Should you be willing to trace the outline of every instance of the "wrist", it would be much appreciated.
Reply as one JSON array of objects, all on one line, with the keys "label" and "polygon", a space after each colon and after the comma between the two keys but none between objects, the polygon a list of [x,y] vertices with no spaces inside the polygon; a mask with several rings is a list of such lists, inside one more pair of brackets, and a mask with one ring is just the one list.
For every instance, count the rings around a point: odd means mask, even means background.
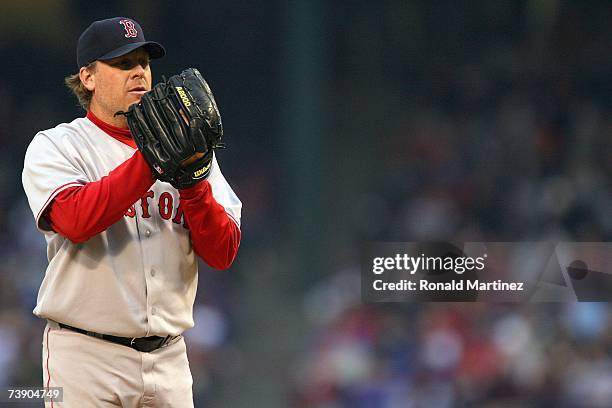
[{"label": "wrist", "polygon": [[179,195],[181,199],[187,199],[187,200],[195,198],[201,195],[206,193],[210,188],[210,183],[206,180],[204,180],[190,187],[186,188],[179,189]]}]

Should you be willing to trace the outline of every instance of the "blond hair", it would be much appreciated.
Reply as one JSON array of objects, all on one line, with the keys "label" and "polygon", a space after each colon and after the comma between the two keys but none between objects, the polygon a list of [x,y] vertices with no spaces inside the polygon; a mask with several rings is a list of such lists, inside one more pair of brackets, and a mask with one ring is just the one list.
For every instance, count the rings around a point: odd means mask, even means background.
[{"label": "blond hair", "polygon": [[[76,96],[81,107],[85,110],[89,110],[90,103],[93,96],[93,92],[89,90],[85,87],[80,79],[79,73],[78,73],[65,77],[64,81],[66,85],[72,92]],[[95,73],[96,67],[96,60],[85,67],[87,69]]]}]

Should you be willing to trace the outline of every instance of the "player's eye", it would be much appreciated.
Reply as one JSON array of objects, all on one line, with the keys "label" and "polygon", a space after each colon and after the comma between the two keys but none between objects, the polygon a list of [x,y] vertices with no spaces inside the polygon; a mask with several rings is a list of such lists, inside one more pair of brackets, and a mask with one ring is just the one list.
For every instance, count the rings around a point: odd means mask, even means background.
[{"label": "player's eye", "polygon": [[134,67],[135,63],[129,60],[125,59],[124,59],[110,64],[113,65],[111,66],[124,70],[128,70]]},{"label": "player's eye", "polygon": [[140,58],[128,58],[122,59],[110,64],[112,66],[122,70],[129,70],[133,69],[136,65],[140,65],[144,69],[146,69],[150,62],[148,57],[142,57]]}]

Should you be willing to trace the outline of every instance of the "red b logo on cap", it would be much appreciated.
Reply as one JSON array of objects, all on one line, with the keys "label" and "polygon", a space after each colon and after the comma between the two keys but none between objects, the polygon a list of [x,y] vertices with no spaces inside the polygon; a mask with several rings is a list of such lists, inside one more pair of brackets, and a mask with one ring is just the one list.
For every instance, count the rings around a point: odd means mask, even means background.
[{"label": "red b logo on cap", "polygon": [[126,32],[125,36],[126,38],[130,38],[137,37],[137,33],[138,34],[133,21],[125,19],[124,20],[120,20],[119,23],[123,25]]}]

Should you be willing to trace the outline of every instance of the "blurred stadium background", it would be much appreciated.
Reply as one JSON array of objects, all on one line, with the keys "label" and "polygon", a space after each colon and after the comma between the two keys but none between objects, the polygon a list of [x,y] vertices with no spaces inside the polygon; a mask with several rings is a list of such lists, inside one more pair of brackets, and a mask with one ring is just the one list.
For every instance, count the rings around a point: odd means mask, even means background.
[{"label": "blurred stadium background", "polygon": [[359,297],[359,243],[365,240],[406,241],[430,240],[513,241],[529,240],[610,241],[612,237],[612,8],[607,1],[520,0],[430,1],[383,0],[377,1],[217,2],[142,0],[104,1],[3,1],[0,16],[0,260],[0,386],[37,386],[41,380],[40,358],[43,323],[31,314],[46,265],[45,242],[36,231],[20,182],[24,151],[35,132],[83,114],[63,84],[63,77],[76,71],[75,52],[77,36],[92,20],[121,15],[138,19],[148,37],[166,45],[168,57],[153,64],[154,75],[171,74],[191,65],[199,68],[212,86],[222,111],[229,149],[219,154],[224,173],[243,201],[243,240],[237,261],[229,271],[212,271],[203,266],[195,311],[196,327],[187,333],[197,407],[612,407],[612,310],[607,303],[543,304],[538,305],[443,303],[363,305]]}]

